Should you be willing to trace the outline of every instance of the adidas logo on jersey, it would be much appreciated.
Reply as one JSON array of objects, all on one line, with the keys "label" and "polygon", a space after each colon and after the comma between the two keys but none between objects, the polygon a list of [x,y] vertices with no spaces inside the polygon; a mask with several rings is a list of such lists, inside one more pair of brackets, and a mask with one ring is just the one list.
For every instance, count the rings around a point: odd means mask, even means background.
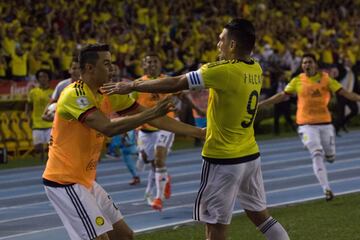
[{"label": "adidas logo on jersey", "polygon": [[312,97],[321,97],[321,93],[319,89],[315,89],[317,90],[312,91],[311,96]]}]

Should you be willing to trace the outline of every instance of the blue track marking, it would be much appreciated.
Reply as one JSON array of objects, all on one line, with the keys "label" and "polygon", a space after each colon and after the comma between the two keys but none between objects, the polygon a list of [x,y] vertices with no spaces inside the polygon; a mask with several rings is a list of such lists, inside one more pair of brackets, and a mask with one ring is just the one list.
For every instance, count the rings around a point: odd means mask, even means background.
[{"label": "blue track marking", "polygon": [[[147,172],[141,173],[142,183],[138,186],[129,186],[128,182],[131,177],[122,161],[104,159],[98,166],[98,181],[111,195],[115,202],[119,205],[127,223],[138,233],[191,222],[193,204],[200,182],[201,159],[200,154],[201,149],[185,150],[174,152],[170,155],[167,161],[168,170],[172,177],[172,189],[173,193],[171,199],[165,202],[164,209],[161,213],[154,211],[146,205],[143,196],[146,185]],[[0,180],[0,240],[36,240],[40,239],[69,240],[68,236],[52,206],[48,201],[44,192],[41,180],[43,166],[1,171]],[[262,160],[262,168],[269,207],[302,202],[310,200],[323,198],[323,193],[312,171],[312,164],[309,154],[303,147],[298,137],[264,141],[259,142]],[[330,183],[336,195],[354,192],[360,192],[360,150],[358,143],[360,136],[360,131],[354,131],[337,139],[337,161],[332,164],[326,164],[329,174]],[[241,207],[237,203],[233,213],[242,213]]]}]

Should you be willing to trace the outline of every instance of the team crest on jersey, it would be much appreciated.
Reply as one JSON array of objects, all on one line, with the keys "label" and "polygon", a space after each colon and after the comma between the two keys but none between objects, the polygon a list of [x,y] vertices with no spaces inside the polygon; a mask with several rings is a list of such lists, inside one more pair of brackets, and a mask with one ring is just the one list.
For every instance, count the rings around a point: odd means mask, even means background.
[{"label": "team crest on jersey", "polygon": [[83,96],[82,97],[78,97],[76,100],[77,103],[80,108],[85,108],[90,104],[87,98]]},{"label": "team crest on jersey", "polygon": [[103,217],[102,216],[98,216],[98,218],[97,216],[95,221],[98,226],[100,226],[104,225],[105,221]]}]

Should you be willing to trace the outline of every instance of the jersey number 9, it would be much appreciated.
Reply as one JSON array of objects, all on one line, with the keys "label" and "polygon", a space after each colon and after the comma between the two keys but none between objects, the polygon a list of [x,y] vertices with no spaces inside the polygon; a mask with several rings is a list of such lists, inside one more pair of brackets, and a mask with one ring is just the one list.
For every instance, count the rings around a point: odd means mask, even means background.
[{"label": "jersey number 9", "polygon": [[[251,126],[255,118],[258,102],[258,92],[254,90],[250,93],[247,105],[247,113],[251,115],[249,122],[243,121],[242,120],[241,125],[243,128],[247,128]],[[255,103],[254,107],[252,107],[253,103],[253,98],[255,98]]]}]

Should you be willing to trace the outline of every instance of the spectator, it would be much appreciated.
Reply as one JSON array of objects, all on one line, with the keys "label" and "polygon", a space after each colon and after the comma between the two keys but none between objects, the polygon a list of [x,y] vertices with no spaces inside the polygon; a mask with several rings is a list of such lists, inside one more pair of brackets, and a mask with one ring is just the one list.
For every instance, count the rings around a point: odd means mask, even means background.
[{"label": "spectator", "polygon": [[47,105],[49,99],[53,91],[49,86],[51,74],[48,70],[44,69],[40,69],[36,74],[36,78],[39,86],[34,88],[30,90],[28,97],[28,103],[26,109],[26,111],[29,117],[31,124],[33,132],[34,154],[40,154],[40,158],[43,162],[45,159],[45,152],[47,152],[48,144],[50,140],[50,133],[52,125],[52,122],[45,121],[42,119],[42,115]]},{"label": "spectator", "polygon": [[5,57],[0,53],[0,79],[5,79],[6,77],[7,64],[6,61]]},{"label": "spectator", "polygon": [[28,52],[23,50],[21,46],[19,45],[17,45],[15,49],[15,53],[11,55],[11,64],[10,62],[11,67],[11,71],[12,79],[17,81],[20,80],[26,80],[28,72]]}]

